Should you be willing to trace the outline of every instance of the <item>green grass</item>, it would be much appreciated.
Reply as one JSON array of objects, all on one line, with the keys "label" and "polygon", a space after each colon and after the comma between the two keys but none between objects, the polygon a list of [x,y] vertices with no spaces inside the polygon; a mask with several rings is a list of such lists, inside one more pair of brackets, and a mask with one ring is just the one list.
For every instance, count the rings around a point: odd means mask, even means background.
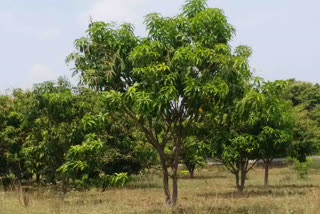
[{"label": "green grass", "polygon": [[219,214],[228,213],[266,214],[273,213],[278,214],[297,213],[316,214],[320,213],[320,171],[315,163],[315,168],[310,170],[308,178],[304,179],[300,179],[292,168],[274,168],[270,170],[270,188],[263,188],[264,169],[260,168],[256,168],[248,174],[248,179],[243,194],[237,193],[234,186],[235,181],[233,175],[231,174],[222,167],[213,167],[201,169],[196,172],[194,180],[183,174],[179,181],[179,199],[177,208],[173,209],[165,208],[161,181],[161,177],[155,172],[150,172],[146,175],[135,176],[126,187],[119,189],[110,189],[104,192],[96,189],[92,189],[84,192],[72,191],[66,195],[62,196],[56,192],[49,189],[39,189],[26,193],[22,195],[17,192],[0,192],[0,214],[61,214],[130,213],[182,213],[215,213]]}]

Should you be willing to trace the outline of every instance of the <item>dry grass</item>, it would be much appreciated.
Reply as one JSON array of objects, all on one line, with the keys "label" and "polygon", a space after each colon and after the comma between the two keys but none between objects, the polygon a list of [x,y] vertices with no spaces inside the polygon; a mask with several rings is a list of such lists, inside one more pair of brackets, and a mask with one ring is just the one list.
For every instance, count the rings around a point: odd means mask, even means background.
[{"label": "dry grass", "polygon": [[[270,174],[270,187],[266,189],[262,186],[263,182],[264,171],[260,168],[256,168],[249,173],[246,188],[243,194],[239,194],[235,192],[233,175],[220,167],[211,167],[197,171],[195,179],[183,178],[179,179],[179,203],[176,209],[165,208],[163,201],[163,192],[161,184],[161,177],[153,173],[151,173],[146,176],[137,176],[131,181],[127,187],[120,189],[111,189],[104,192],[92,189],[86,192],[71,192],[63,197],[56,193],[45,190],[30,191],[22,196],[16,192],[0,192],[0,214],[72,214],[117,213],[212,213],[245,213],[260,214],[273,213],[278,214],[297,213],[316,214],[320,213],[320,170],[316,169],[312,170],[307,179],[299,179],[293,170],[288,168],[279,168],[271,169]],[[28,204],[23,204],[26,199]]]}]

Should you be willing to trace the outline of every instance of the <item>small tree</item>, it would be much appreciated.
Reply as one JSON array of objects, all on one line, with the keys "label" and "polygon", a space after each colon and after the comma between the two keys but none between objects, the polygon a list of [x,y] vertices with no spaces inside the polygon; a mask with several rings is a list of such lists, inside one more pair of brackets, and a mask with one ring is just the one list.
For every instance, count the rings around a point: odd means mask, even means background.
[{"label": "small tree", "polygon": [[77,123],[85,113],[85,112],[78,108],[77,107],[79,103],[78,97],[72,93],[71,86],[69,82],[65,79],[61,78],[56,82],[47,82],[37,85],[35,85],[32,93],[33,97],[33,101],[29,107],[28,118],[27,122],[31,128],[23,148],[23,153],[26,158],[29,170],[37,175],[38,182],[41,174],[44,177],[47,183],[56,183],[57,180],[64,180],[64,184],[68,182],[56,173],[56,171],[65,161],[64,156],[65,152],[69,149],[71,145],[77,144],[77,137],[80,137],[76,133]]},{"label": "small tree", "polygon": [[293,136],[292,143],[290,146],[290,156],[297,159],[301,162],[307,161],[306,160],[307,155],[315,154],[319,151],[320,145],[320,103],[320,88],[319,84],[314,84],[307,82],[297,81],[293,79],[288,79],[288,85],[287,89],[283,94],[284,98],[291,101],[293,106],[293,117],[295,122],[293,128]]},{"label": "small tree", "polygon": [[258,137],[259,143],[259,148],[260,158],[263,160],[265,169],[264,184],[265,187],[267,187],[269,182],[269,168],[270,164],[274,158],[278,158],[287,157],[291,140],[291,137],[290,132],[287,131],[289,127],[286,127],[284,130],[274,129],[268,126],[264,126]]},{"label": "small tree", "polygon": [[25,113],[28,111],[27,104],[30,99],[31,92],[24,92],[20,89],[16,89],[10,97],[2,97],[0,105],[0,109],[3,110],[0,115],[0,156],[4,164],[3,175],[7,176],[10,174],[14,174],[20,188],[22,179],[30,177],[30,176],[26,169],[24,162],[24,158],[21,152],[25,140],[28,132],[29,128],[25,121]]},{"label": "small tree", "polygon": [[293,140],[290,146],[290,156],[294,158],[298,159],[299,162],[305,162],[308,155],[316,154],[319,150],[320,146],[320,128],[318,123],[310,117],[310,112],[306,108],[305,104],[301,104],[294,107],[293,110],[294,125],[293,128]]},{"label": "small tree", "polygon": [[[268,165],[274,157],[277,157],[280,152],[282,156],[287,151],[290,133],[290,126],[287,127],[289,115],[287,104],[277,97],[277,91],[285,85],[285,82],[279,81],[272,83],[269,82],[261,84],[259,80],[250,82],[253,84],[243,84],[244,90],[243,97],[239,96],[233,107],[221,110],[221,115],[211,120],[211,130],[218,133],[211,139],[212,150],[215,158],[223,163],[236,177],[236,185],[239,192],[242,192],[245,184],[245,177],[248,172],[261,157],[266,163],[266,181],[267,183]],[[252,160],[252,164],[248,163]]]},{"label": "small tree", "polygon": [[105,131],[109,125],[106,121],[108,120],[106,115],[100,112],[98,96],[90,90],[85,88],[72,88],[70,84],[66,79],[61,78],[56,82],[47,82],[40,84],[34,86],[31,97],[32,101],[27,105],[29,109],[26,114],[26,122],[30,128],[22,149],[22,153],[29,171],[36,174],[38,183],[41,175],[45,179],[46,183],[56,183],[56,181],[63,181],[66,185],[68,182],[67,178],[59,173],[57,173],[57,169],[66,162],[65,155],[69,149],[73,146],[81,144],[84,140],[86,135],[92,133],[99,135],[103,140],[106,138]]},{"label": "small tree", "polygon": [[8,160],[6,154],[8,150],[8,146],[7,141],[5,138],[6,134],[4,133],[8,124],[8,116],[11,109],[12,101],[11,97],[2,95],[1,97],[0,95],[0,176],[1,178],[9,174],[9,165]]},{"label": "small tree", "polygon": [[256,161],[250,165],[249,160],[256,160],[257,152],[259,145],[254,137],[247,134],[243,134],[228,140],[230,142],[223,144],[223,152],[215,156],[218,160],[222,162],[231,173],[235,175],[236,181],[236,187],[238,192],[242,192],[244,188],[247,174],[253,167]]},{"label": "small tree", "polygon": [[256,126],[261,126],[259,135],[258,133],[259,147],[259,157],[263,160],[265,168],[265,172],[264,185],[268,187],[269,170],[269,166],[274,158],[280,158],[287,157],[288,153],[292,140],[292,133],[293,123],[292,110],[291,103],[286,101],[282,99],[281,95],[287,86],[287,82],[283,81],[265,82],[261,87],[261,92],[263,95],[263,104],[260,110],[261,114]]},{"label": "small tree", "polygon": [[300,178],[306,178],[308,176],[308,172],[313,162],[314,161],[310,158],[306,158],[306,160],[302,162],[299,161],[299,160],[295,158],[291,158],[291,160],[292,160],[294,164],[294,168],[297,173],[297,174],[299,177]]},{"label": "small tree", "polygon": [[193,139],[188,139],[186,143],[183,146],[181,150],[181,159],[182,161],[185,165],[189,172],[191,178],[193,178],[195,169],[198,166],[205,166],[206,164],[206,160],[205,160],[208,148],[206,143],[202,141],[199,142],[197,139],[191,138]]}]

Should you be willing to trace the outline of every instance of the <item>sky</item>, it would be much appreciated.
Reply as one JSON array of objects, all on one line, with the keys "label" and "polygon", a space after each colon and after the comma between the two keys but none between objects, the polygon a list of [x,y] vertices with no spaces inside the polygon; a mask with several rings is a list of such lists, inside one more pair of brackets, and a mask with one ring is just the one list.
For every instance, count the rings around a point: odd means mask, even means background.
[{"label": "sky", "polygon": [[[173,16],[179,13],[185,0],[54,0],[0,0],[0,90],[16,88],[30,89],[33,84],[49,80],[54,80],[61,76],[65,76],[71,79],[73,83],[77,83],[77,79],[71,77],[72,71],[70,66],[66,65],[65,60],[66,56],[74,51],[74,40],[86,35],[84,34],[91,16],[93,21],[118,22],[129,22],[134,24],[136,33],[141,36],[147,35],[143,24],[144,16],[152,12],[158,12],[165,16]],[[250,59],[250,64],[256,75],[270,81],[291,78],[320,84],[320,15],[318,11],[320,7],[319,0],[214,0],[208,0],[209,7],[218,8],[223,10],[229,21],[236,29],[236,36],[231,43],[233,47],[240,45],[249,45],[253,50],[253,54]]]}]

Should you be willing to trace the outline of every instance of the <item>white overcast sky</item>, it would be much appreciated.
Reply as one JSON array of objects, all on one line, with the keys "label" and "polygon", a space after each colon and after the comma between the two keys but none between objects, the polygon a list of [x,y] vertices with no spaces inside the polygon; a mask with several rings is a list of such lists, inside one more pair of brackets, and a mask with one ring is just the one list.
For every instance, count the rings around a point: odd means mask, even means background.
[{"label": "white overcast sky", "polygon": [[[59,76],[71,77],[71,72],[64,62],[66,56],[73,51],[73,44],[74,40],[84,35],[90,15],[96,21],[132,22],[135,26],[137,35],[145,35],[145,28],[143,24],[143,17],[150,12],[159,12],[166,16],[176,15],[184,2],[183,0],[41,0],[0,0],[0,90],[19,87],[30,88],[32,84],[48,80],[54,80]],[[250,61],[251,66],[256,70],[256,74],[268,80],[294,78],[305,81],[320,82],[320,11],[320,0],[208,0],[209,6],[223,9],[231,24],[235,26],[237,34],[231,45],[248,45],[254,50]]]}]

